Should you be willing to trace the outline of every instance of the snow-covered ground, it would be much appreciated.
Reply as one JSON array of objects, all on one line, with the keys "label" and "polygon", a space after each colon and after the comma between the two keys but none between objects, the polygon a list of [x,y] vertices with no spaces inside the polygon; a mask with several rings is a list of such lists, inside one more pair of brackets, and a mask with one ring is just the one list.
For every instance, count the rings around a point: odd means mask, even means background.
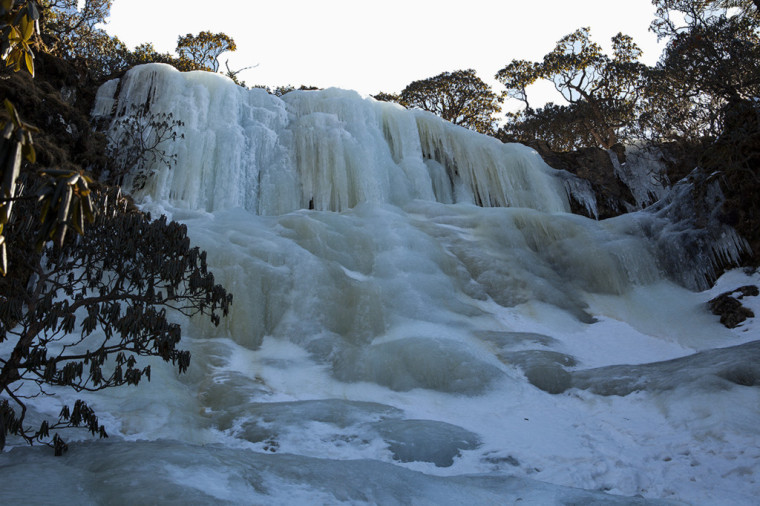
[{"label": "snow-covered ground", "polygon": [[[226,328],[215,332],[200,323],[189,326],[187,345],[194,355],[190,373],[181,376],[157,362],[151,383],[88,397],[112,436],[106,441],[72,444],[68,454],[56,460],[48,449],[13,448],[0,456],[4,503],[39,502],[62,496],[78,503],[129,502],[335,503],[424,504],[495,503],[525,500],[534,503],[613,501],[610,496],[587,495],[575,489],[636,498],[677,500],[692,504],[754,504],[758,495],[760,389],[723,379],[741,377],[757,382],[760,353],[757,324],[753,318],[734,330],[725,329],[706,308],[706,301],[721,292],[760,282],[760,275],[730,270],[709,292],[693,293],[665,281],[633,288],[620,295],[585,295],[594,323],[582,323],[572,311],[532,300],[509,307],[453,291],[450,279],[399,245],[416,242],[409,234],[390,248],[388,264],[377,258],[368,272],[347,261],[339,268],[324,259],[314,263],[282,228],[284,219],[314,220],[308,213],[278,219],[198,214],[182,212],[198,243],[207,249],[226,234],[229,264],[216,272],[236,295],[236,308]],[[32,402],[36,409],[54,416],[63,401],[77,398],[69,391]],[[241,229],[258,228],[247,246],[258,251],[247,263],[240,261]],[[248,303],[255,318],[280,318],[257,339],[248,319]],[[257,305],[262,293],[278,298],[283,307],[263,311]],[[354,328],[375,319],[384,333],[372,337]],[[323,253],[334,259],[346,253],[317,240]],[[40,490],[30,491],[23,476],[39,475]],[[748,297],[743,303],[760,315],[760,297]],[[350,213],[322,216],[340,223],[351,218]],[[407,272],[399,264],[411,261],[415,271]],[[672,360],[700,353],[696,361]],[[341,335],[327,326],[345,325]],[[632,371],[620,364],[643,366]],[[395,264],[398,271],[382,275]],[[370,233],[377,228],[356,226]]]}]

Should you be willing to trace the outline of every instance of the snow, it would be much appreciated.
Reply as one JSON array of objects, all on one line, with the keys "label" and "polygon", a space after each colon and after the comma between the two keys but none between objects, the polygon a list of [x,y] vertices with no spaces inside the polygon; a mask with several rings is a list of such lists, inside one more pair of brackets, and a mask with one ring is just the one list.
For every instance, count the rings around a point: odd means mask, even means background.
[{"label": "snow", "polygon": [[[0,457],[2,503],[59,500],[81,503],[383,504],[624,503],[754,504],[758,495],[760,391],[755,356],[760,329],[753,318],[734,330],[724,328],[705,306],[710,297],[746,284],[760,284],[760,272],[729,271],[708,291],[689,291],[674,272],[694,272],[703,267],[685,255],[669,270],[660,259],[674,252],[650,233],[669,218],[663,214],[634,215],[601,222],[568,214],[564,178],[522,146],[501,144],[423,115],[337,90],[288,94],[283,102],[256,90],[246,91],[218,77],[148,66],[126,75],[117,103],[151,97],[152,107],[172,112],[187,125],[176,168],[162,171],[137,196],[145,210],[185,222],[193,243],[206,250],[217,280],[235,295],[231,314],[218,329],[201,320],[183,321],[192,363],[186,375],[154,363],[152,383],[86,397],[112,434],[108,441],[74,443],[62,459],[12,443]],[[56,390],[56,397],[32,400],[33,417],[56,412],[76,394]],[[758,314],[760,297],[746,297],[743,302]],[[32,497],[26,485],[31,472],[39,479]]]}]

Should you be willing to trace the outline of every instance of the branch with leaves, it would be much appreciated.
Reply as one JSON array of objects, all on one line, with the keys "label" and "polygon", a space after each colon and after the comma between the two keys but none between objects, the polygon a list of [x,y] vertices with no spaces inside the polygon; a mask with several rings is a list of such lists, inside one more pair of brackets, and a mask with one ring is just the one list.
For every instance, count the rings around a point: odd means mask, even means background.
[{"label": "branch with leaves", "polygon": [[151,113],[146,104],[132,107],[122,116],[115,120],[109,131],[107,153],[110,163],[109,181],[120,185],[128,174],[131,178],[132,190],[141,190],[153,174],[156,166],[165,166],[171,169],[177,162],[177,154],[167,154],[167,143],[185,138],[181,130],[184,125],[182,121],[174,119],[173,113]]},{"label": "branch with leaves", "polygon": [[[153,221],[149,216],[129,209],[128,203],[115,188],[95,195],[95,206],[102,209],[84,235],[67,238],[61,246],[49,244],[40,255],[26,238],[29,229],[39,225],[35,219],[20,220],[10,228],[11,246],[17,250],[13,256],[31,275],[26,279],[9,280],[0,299],[0,343],[9,340],[15,343],[9,356],[0,357],[0,399],[5,395],[0,414],[5,417],[5,431],[29,442],[41,442],[60,447],[61,438],[47,441],[51,429],[85,425],[94,433],[105,434],[93,412],[83,402],[53,424],[44,421],[38,430],[25,424],[26,398],[48,394],[46,387],[55,386],[90,392],[125,385],[138,385],[143,378],[150,380],[150,366],[142,363],[143,357],[159,357],[184,372],[190,364],[190,353],[178,348],[182,335],[180,325],[170,322],[170,312],[175,311],[187,316],[206,315],[215,326],[228,311],[232,298],[208,270],[205,252],[191,247],[185,226],[161,218]],[[34,202],[24,201],[24,205],[32,206]]]},{"label": "branch with leaves", "polygon": [[34,56],[30,46],[32,37],[39,32],[39,23],[40,15],[38,7],[34,0],[0,0],[0,55],[5,62],[6,67],[12,67],[15,72],[24,68],[34,77]]}]

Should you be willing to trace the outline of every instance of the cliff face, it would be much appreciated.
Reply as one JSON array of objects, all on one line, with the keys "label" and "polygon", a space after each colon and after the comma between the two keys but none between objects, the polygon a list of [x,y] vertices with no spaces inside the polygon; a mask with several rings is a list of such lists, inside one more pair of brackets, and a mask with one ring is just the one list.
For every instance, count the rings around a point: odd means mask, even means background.
[{"label": "cliff face", "polygon": [[[704,146],[669,143],[649,149],[625,147],[617,144],[611,151],[592,147],[570,152],[556,152],[551,150],[545,142],[539,141],[528,145],[536,150],[549,165],[557,169],[565,170],[590,182],[597,201],[598,219],[605,219],[629,212],[642,209],[655,202],[664,195],[671,186],[682,179],[698,166],[700,153],[704,151]],[[574,206],[573,213],[588,215],[580,206]]]},{"label": "cliff face", "polygon": [[[597,148],[586,148],[570,152],[556,152],[551,150],[546,142],[538,141],[528,145],[536,150],[548,165],[560,170],[565,170],[577,176],[590,182],[597,201],[597,207],[598,219],[603,219],[623,214],[635,205],[633,196],[630,190],[616,174],[611,155],[608,151]],[[589,215],[583,207],[573,201],[573,212],[577,214]],[[623,152],[613,154],[623,161],[624,157]]]},{"label": "cliff face", "polygon": [[707,151],[703,158],[705,167],[719,178],[726,198],[720,214],[721,221],[733,227],[749,242],[752,252],[745,262],[755,267],[760,266],[760,107],[750,102],[741,102],[730,105],[726,113],[724,132]]},{"label": "cliff face", "polygon": [[[760,266],[760,157],[760,112],[752,103],[742,102],[729,106],[724,133],[714,142],[694,143],[690,144],[673,142],[661,145],[642,156],[640,150],[616,146],[609,151],[598,148],[587,148],[571,152],[554,152],[543,141],[530,144],[550,166],[567,171],[589,181],[597,201],[598,219],[604,219],[647,207],[662,198],[671,187],[691,174],[693,219],[697,226],[708,227],[711,219],[716,218],[721,223],[733,227],[748,242],[750,249],[744,259],[746,266]],[[712,200],[708,198],[709,188],[716,181],[725,197],[719,209],[712,208]],[[587,212],[580,204],[574,203],[572,212],[589,216]]]}]

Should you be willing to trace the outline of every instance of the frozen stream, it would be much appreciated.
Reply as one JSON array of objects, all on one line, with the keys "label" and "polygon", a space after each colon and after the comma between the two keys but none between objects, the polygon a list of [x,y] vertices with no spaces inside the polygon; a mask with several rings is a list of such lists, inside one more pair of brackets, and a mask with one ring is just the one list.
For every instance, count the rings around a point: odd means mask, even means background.
[{"label": "frozen stream", "polygon": [[[161,65],[142,66],[101,89],[95,114],[106,118],[150,99],[151,111],[169,111],[184,122],[185,139],[171,147],[179,162],[172,170],[160,167],[137,197],[145,209],[186,223],[193,242],[207,251],[217,279],[235,296],[231,315],[217,329],[201,321],[184,322],[193,364],[184,376],[156,362],[151,382],[87,397],[111,435],[109,440],[74,443],[64,457],[54,459],[47,448],[8,447],[0,456],[0,504],[68,502],[76,504],[636,504],[640,503],[755,504],[760,494],[760,329],[752,319],[735,330],[725,329],[704,305],[712,296],[745,284],[760,284],[760,275],[731,270],[710,291],[695,290],[716,255],[735,256],[741,243],[732,235],[700,255],[682,256],[687,229],[672,230],[664,213],[638,213],[600,222],[568,213],[570,196],[593,208],[592,196],[573,193],[569,175],[548,168],[533,151],[456,128],[424,113],[406,111],[340,90],[290,93],[279,99],[259,90],[245,90],[218,76],[200,73],[181,74]],[[36,412],[54,413],[77,396],[61,390],[56,397],[33,401]],[[747,297],[744,304],[760,313],[760,297]]]}]

